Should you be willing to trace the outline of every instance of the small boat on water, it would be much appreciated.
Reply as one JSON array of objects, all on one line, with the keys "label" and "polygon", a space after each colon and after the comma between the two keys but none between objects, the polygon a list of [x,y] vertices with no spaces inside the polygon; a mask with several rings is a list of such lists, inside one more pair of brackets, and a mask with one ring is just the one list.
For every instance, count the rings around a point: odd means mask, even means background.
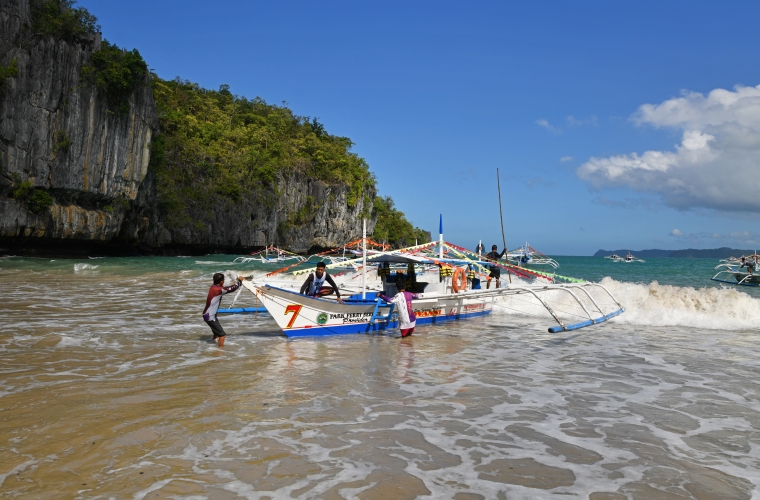
[{"label": "small boat on water", "polygon": [[[742,286],[751,286],[755,287],[760,286],[760,274],[757,274],[760,256],[755,253],[749,257],[742,257],[738,259],[733,258],[729,259],[723,259],[720,264],[714,268],[719,271],[711,280],[719,282]],[[735,281],[727,280],[728,277],[733,277]]]},{"label": "small boat on water", "polygon": [[[730,270],[721,271],[714,276],[711,280],[735,285],[746,286],[751,286],[755,287],[760,286],[760,274],[756,274],[740,271],[736,269],[728,269]],[[726,280],[726,274],[734,277],[735,281]]]},{"label": "small boat on water", "polygon": [[253,253],[249,256],[236,258],[233,262],[243,264],[254,262],[269,263],[300,262],[307,260],[306,258],[291,252],[286,251],[270,245],[259,251]]},{"label": "small boat on water", "polygon": [[621,259],[625,262],[629,262],[627,263],[634,262],[639,262],[644,263],[645,261],[632,255],[629,251],[625,258]]},{"label": "small boat on water", "polygon": [[[294,290],[276,286],[266,281],[273,273],[258,279],[243,281],[244,287],[254,294],[258,301],[269,313],[286,336],[294,337],[365,333],[398,328],[399,320],[393,305],[377,297],[381,291],[386,297],[394,297],[398,291],[396,285],[401,279],[405,280],[407,291],[418,294],[412,305],[418,324],[460,320],[490,314],[501,298],[522,296],[545,309],[559,325],[549,328],[550,332],[569,331],[601,323],[624,312],[623,308],[606,288],[598,284],[512,266],[507,262],[483,261],[473,252],[446,242],[440,241],[394,251],[387,251],[371,256],[364,256],[359,274],[364,282],[371,265],[380,279],[378,290],[368,291],[363,283],[361,293],[356,290],[341,303],[334,299],[301,295]],[[575,305],[577,321],[571,323],[548,304],[558,295]],[[486,277],[491,265],[502,269],[501,288],[481,289],[479,277]],[[302,269],[296,273],[310,272]],[[339,282],[341,290],[346,291]]]},{"label": "small boat on water", "polygon": [[519,248],[508,252],[507,257],[509,261],[519,266],[527,266],[525,265],[538,266],[547,265],[552,267],[555,269],[559,267],[559,263],[555,260],[545,255],[533,248],[526,242],[525,245]]},{"label": "small boat on water", "polygon": [[629,262],[627,263],[635,262],[639,262],[643,263],[646,261],[636,257],[629,252],[628,252],[626,256],[622,257],[614,253],[610,255],[604,257],[604,258],[613,260],[613,262]]}]

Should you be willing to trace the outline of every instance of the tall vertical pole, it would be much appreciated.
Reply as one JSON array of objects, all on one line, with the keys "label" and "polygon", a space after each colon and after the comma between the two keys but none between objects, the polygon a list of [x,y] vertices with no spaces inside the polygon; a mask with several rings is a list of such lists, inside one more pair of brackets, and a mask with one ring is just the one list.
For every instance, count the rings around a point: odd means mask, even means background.
[{"label": "tall vertical pole", "polygon": [[366,257],[367,253],[366,230],[366,219],[363,218],[363,231],[362,246],[363,250],[362,263],[362,299],[366,299]]},{"label": "tall vertical pole", "polygon": [[[507,248],[505,239],[503,217],[503,213],[501,197],[500,186],[500,179],[499,170],[497,167],[497,179],[498,193],[500,209],[500,214],[502,234],[503,244],[503,248],[508,251]],[[512,282],[511,278],[511,274],[508,267],[507,270],[510,284]],[[505,256],[508,264],[508,252]]]},{"label": "tall vertical pole", "polygon": [[443,237],[442,218],[442,214],[440,214],[439,225],[439,258],[442,259],[443,257]]}]

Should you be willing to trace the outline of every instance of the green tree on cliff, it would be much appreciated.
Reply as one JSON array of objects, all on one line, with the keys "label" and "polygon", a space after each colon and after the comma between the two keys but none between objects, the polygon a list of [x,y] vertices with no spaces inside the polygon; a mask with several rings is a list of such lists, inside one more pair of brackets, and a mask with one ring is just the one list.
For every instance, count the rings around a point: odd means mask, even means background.
[{"label": "green tree on cliff", "polygon": [[86,9],[82,7],[75,7],[77,2],[73,0],[45,0],[33,2],[31,6],[31,15],[32,19],[31,30],[35,35],[50,35],[58,39],[62,39],[72,42],[79,38],[90,36],[99,31],[101,27],[97,24],[97,18]]},{"label": "green tree on cliff", "polygon": [[429,241],[429,234],[426,232],[412,225],[406,218],[405,214],[396,209],[393,200],[389,197],[385,197],[377,196],[374,201],[374,209],[377,214],[377,223],[375,227],[373,235],[375,239],[385,241],[398,248],[414,245],[416,240],[419,243],[424,243]]},{"label": "green tree on cliff", "polygon": [[[165,81],[153,74],[152,85],[159,113],[161,136],[155,141],[151,162],[156,178],[157,190],[169,224],[175,227],[191,224],[204,224],[197,216],[205,210],[210,221],[213,203],[235,204],[242,196],[255,193],[257,198],[274,203],[278,187],[277,180],[280,175],[296,171],[329,184],[342,184],[348,187],[348,205],[353,208],[364,194],[366,207],[375,191],[376,181],[365,160],[351,151],[353,144],[349,138],[329,134],[316,118],[297,116],[288,107],[269,104],[260,98],[250,99],[232,94],[226,84],[218,90],[205,89],[194,83],[178,79]],[[309,213],[294,212],[289,223],[301,225],[310,222],[317,207],[313,204]],[[382,210],[383,217],[403,217],[402,212]]]}]

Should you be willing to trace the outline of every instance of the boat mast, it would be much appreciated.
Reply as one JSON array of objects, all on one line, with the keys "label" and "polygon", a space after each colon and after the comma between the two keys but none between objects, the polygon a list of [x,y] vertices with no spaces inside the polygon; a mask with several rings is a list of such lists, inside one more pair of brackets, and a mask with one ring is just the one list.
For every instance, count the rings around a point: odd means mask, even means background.
[{"label": "boat mast", "polygon": [[362,299],[366,299],[366,219],[363,218],[363,234],[362,243],[363,247],[362,264]]},{"label": "boat mast", "polygon": [[442,214],[440,214],[439,225],[439,258],[442,259],[443,257],[443,239],[442,218]]},{"label": "boat mast", "polygon": [[[500,216],[502,232],[503,245],[505,252],[505,257],[507,265],[509,264],[509,257],[504,234],[503,213],[501,198],[500,185],[500,179],[499,170],[497,167],[497,180],[498,194],[500,209]],[[509,279],[510,285],[512,281],[509,267],[507,267],[507,272]]]}]

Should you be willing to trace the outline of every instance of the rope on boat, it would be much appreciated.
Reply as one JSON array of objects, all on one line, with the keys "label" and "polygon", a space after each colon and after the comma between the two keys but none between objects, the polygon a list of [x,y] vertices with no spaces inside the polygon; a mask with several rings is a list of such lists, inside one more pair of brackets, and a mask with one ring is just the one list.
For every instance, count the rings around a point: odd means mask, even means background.
[{"label": "rope on boat", "polygon": [[[352,245],[355,245],[362,241],[362,237],[345,244],[316,254],[310,255],[308,259],[304,259],[304,261],[293,264],[277,270],[273,271],[265,276],[269,277],[279,273],[283,272],[304,262],[315,256],[320,257],[330,253],[338,251]],[[370,246],[380,247],[383,252],[386,247],[390,248],[389,244],[379,243],[369,238],[366,239]],[[340,264],[346,263],[352,261],[350,260],[339,263]],[[357,259],[352,259],[353,260],[359,260]]]}]

